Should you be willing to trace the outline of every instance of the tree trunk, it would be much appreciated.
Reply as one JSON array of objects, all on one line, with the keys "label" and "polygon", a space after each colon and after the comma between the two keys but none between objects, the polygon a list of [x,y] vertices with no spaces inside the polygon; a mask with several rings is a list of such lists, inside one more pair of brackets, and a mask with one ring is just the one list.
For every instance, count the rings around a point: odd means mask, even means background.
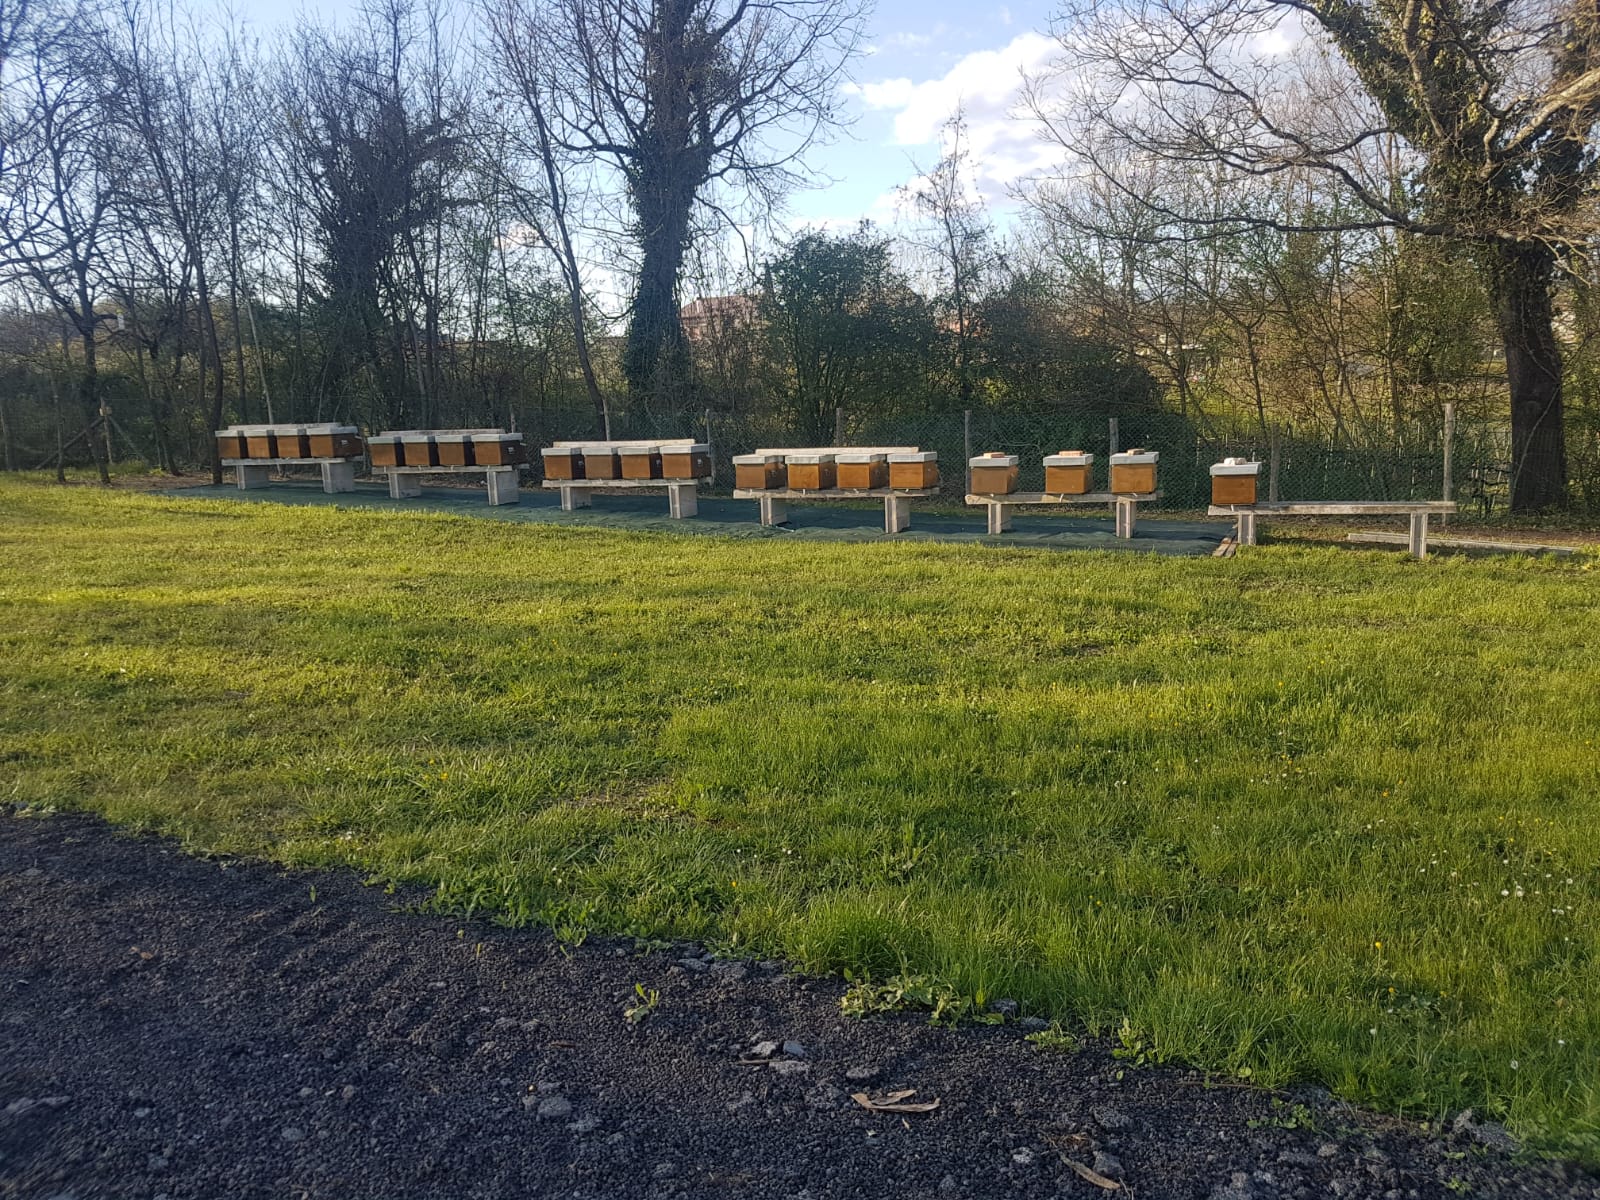
[{"label": "tree trunk", "polygon": [[90,452],[98,470],[102,484],[110,486],[109,465],[102,456],[100,444],[93,434],[96,423],[106,419],[100,412],[101,405],[97,363],[97,349],[93,313],[91,308],[88,329],[81,332],[84,366],[79,389],[79,395],[85,418]]},{"label": "tree trunk", "polygon": [[679,316],[677,286],[688,238],[688,224],[694,191],[683,188],[681,174],[662,166],[657,173],[658,183],[642,183],[637,201],[643,253],[633,309],[622,363],[631,395],[677,408],[687,401],[690,378],[688,350]]},{"label": "tree trunk", "polygon": [[1512,455],[1511,510],[1524,514],[1562,506],[1566,503],[1567,473],[1563,428],[1562,356],[1554,329],[1552,296],[1555,264],[1552,252],[1541,245],[1504,243],[1493,250],[1488,276],[1504,350],[1511,407]]}]

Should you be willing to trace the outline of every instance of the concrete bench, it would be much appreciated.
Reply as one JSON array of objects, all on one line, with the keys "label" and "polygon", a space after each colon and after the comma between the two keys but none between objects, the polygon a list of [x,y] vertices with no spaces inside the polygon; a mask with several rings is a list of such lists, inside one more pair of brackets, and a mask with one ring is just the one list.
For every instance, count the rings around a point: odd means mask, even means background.
[{"label": "concrete bench", "polygon": [[520,475],[523,465],[522,435],[497,429],[383,431],[368,440],[373,460],[372,473],[386,477],[392,500],[421,497],[423,475],[483,473],[488,503],[491,507],[520,503]]},{"label": "concrete bench", "polygon": [[[628,490],[667,491],[669,518],[685,519],[697,516],[699,487],[711,481],[710,446],[690,438],[678,439],[653,439],[558,441],[542,452],[546,474],[541,487],[559,492],[561,510],[569,512],[591,507],[595,491]],[[565,477],[551,476],[557,470]]]},{"label": "concrete bench", "polygon": [[[937,483],[937,462],[935,454],[906,446],[887,447],[835,447],[763,448],[735,458],[736,471],[764,474],[781,462],[787,479],[786,486],[738,487],[733,492],[734,499],[753,499],[758,502],[760,523],[767,527],[789,523],[789,502],[881,499],[884,507],[884,532],[897,535],[910,527],[910,500],[937,496],[937,486],[895,486],[890,473],[902,468],[916,475],[918,484]],[[795,486],[796,477],[802,474],[819,486]],[[841,485],[846,478],[861,486]],[[914,461],[895,463],[896,458]]]},{"label": "concrete bench", "polygon": [[235,469],[237,487],[241,490],[250,490],[268,485],[274,470],[294,466],[315,466],[319,468],[324,492],[329,494],[355,492],[355,473],[363,453],[361,437],[355,427],[329,424],[279,425],[232,426],[216,432],[221,465]]},{"label": "concrete bench", "polygon": [[1210,505],[1208,514],[1214,516],[1231,516],[1235,518],[1238,545],[1257,545],[1257,516],[1264,514],[1276,516],[1355,516],[1404,515],[1409,521],[1408,551],[1414,558],[1423,559],[1427,556],[1429,516],[1455,514],[1459,509],[1454,501],[1312,501],[1282,502],[1263,501],[1250,505]]},{"label": "concrete bench", "polygon": [[1022,506],[1051,505],[1110,505],[1115,507],[1115,536],[1124,539],[1132,539],[1136,532],[1138,504],[1160,500],[1162,492],[1157,491],[1143,494],[1124,494],[1105,492],[1074,494],[1028,493],[1017,492],[1000,494],[969,494],[964,498],[967,505],[987,507],[987,532],[994,536],[1013,529],[1013,509]]}]

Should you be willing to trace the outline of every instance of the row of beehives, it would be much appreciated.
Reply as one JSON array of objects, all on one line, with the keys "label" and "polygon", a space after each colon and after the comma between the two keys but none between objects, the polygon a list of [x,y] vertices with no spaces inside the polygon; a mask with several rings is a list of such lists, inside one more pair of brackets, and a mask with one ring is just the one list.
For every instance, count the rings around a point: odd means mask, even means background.
[{"label": "row of beehives", "polygon": [[215,434],[222,460],[288,460],[356,458],[369,451],[373,467],[479,466],[509,466],[525,462],[522,434],[491,430],[417,431],[388,431],[363,439],[355,426],[321,425],[243,425],[230,427]]},{"label": "row of beehives", "polygon": [[712,474],[710,445],[683,441],[660,443],[634,441],[559,444],[541,450],[545,479],[552,481],[577,480],[623,480],[627,481],[672,480],[692,481],[707,478]]},{"label": "row of beehives", "polygon": [[936,452],[911,449],[891,450],[804,450],[762,451],[733,457],[737,490],[773,490],[822,491],[838,489],[924,491],[938,486],[939,477]]},{"label": "row of beehives", "polygon": [[[1054,496],[1086,495],[1093,492],[1094,454],[1077,450],[1065,450],[1043,457],[1045,479],[1043,494]],[[1158,452],[1137,448],[1111,455],[1107,492],[1117,495],[1150,495],[1157,491]],[[1213,504],[1254,504],[1257,498],[1256,487],[1260,464],[1230,457],[1210,468]],[[970,459],[971,491],[978,495],[1005,495],[1017,492],[1020,468],[1019,456],[992,452]]]},{"label": "row of beehives", "polygon": [[236,425],[216,432],[220,457],[225,460],[244,459],[268,460],[273,459],[340,458],[358,457],[362,452],[362,439],[354,427],[331,424],[308,425]]}]

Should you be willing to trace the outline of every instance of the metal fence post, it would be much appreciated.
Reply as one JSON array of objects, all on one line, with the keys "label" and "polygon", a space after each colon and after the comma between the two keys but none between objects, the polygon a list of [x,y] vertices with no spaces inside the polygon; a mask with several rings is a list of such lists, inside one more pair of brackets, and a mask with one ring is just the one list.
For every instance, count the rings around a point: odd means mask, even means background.
[{"label": "metal fence post", "polygon": [[1268,502],[1277,503],[1280,499],[1281,436],[1278,426],[1274,425],[1270,429]]},{"label": "metal fence post", "polygon": [[971,410],[967,408],[964,412],[963,470],[964,474],[964,495],[971,492],[970,461],[973,456],[973,448],[971,428]]},{"label": "metal fence post", "polygon": [[711,408],[706,408],[704,415],[706,442],[711,475],[711,486],[715,489],[717,481],[717,469],[716,448],[713,436],[712,413]]},{"label": "metal fence post", "polygon": [[[1444,404],[1444,414],[1442,479],[1442,499],[1448,501],[1452,499],[1453,487],[1453,445],[1456,421],[1456,406],[1452,401]],[[1441,527],[1448,525],[1448,514],[1440,514],[1439,523]]]},{"label": "metal fence post", "polygon": [[836,406],[835,415],[834,446],[843,446],[845,434],[845,415],[843,406]]}]

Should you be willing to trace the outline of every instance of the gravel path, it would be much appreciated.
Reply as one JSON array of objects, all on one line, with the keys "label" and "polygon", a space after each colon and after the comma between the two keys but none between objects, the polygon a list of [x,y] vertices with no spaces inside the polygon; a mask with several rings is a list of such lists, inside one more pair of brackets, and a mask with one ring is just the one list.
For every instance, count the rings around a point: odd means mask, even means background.
[{"label": "gravel path", "polygon": [[[545,934],[396,911],[396,900],[344,873],[289,874],[262,865],[190,858],[166,841],[125,836],[86,816],[15,817],[0,808],[0,1193],[1,1197],[394,1198],[541,1197],[1131,1197],[1260,1200],[1297,1197],[1600,1196],[1596,1180],[1562,1164],[1514,1164],[1495,1126],[1464,1127],[1443,1137],[1349,1109],[1317,1092],[1281,1098],[1164,1068],[1126,1070],[1101,1045],[1064,1055],[1027,1044],[1017,1024],[951,1032],[910,1017],[860,1021],[840,1016],[838,982],[791,977],[777,964],[720,963],[685,948],[637,953],[632,942],[593,941],[566,954]],[[909,1090],[938,1109],[903,1115],[866,1112],[849,1095]],[[659,991],[659,1005],[634,1028],[622,1018],[638,983]],[[1117,1192],[1081,1177],[1073,1161],[1115,1183]]]}]

